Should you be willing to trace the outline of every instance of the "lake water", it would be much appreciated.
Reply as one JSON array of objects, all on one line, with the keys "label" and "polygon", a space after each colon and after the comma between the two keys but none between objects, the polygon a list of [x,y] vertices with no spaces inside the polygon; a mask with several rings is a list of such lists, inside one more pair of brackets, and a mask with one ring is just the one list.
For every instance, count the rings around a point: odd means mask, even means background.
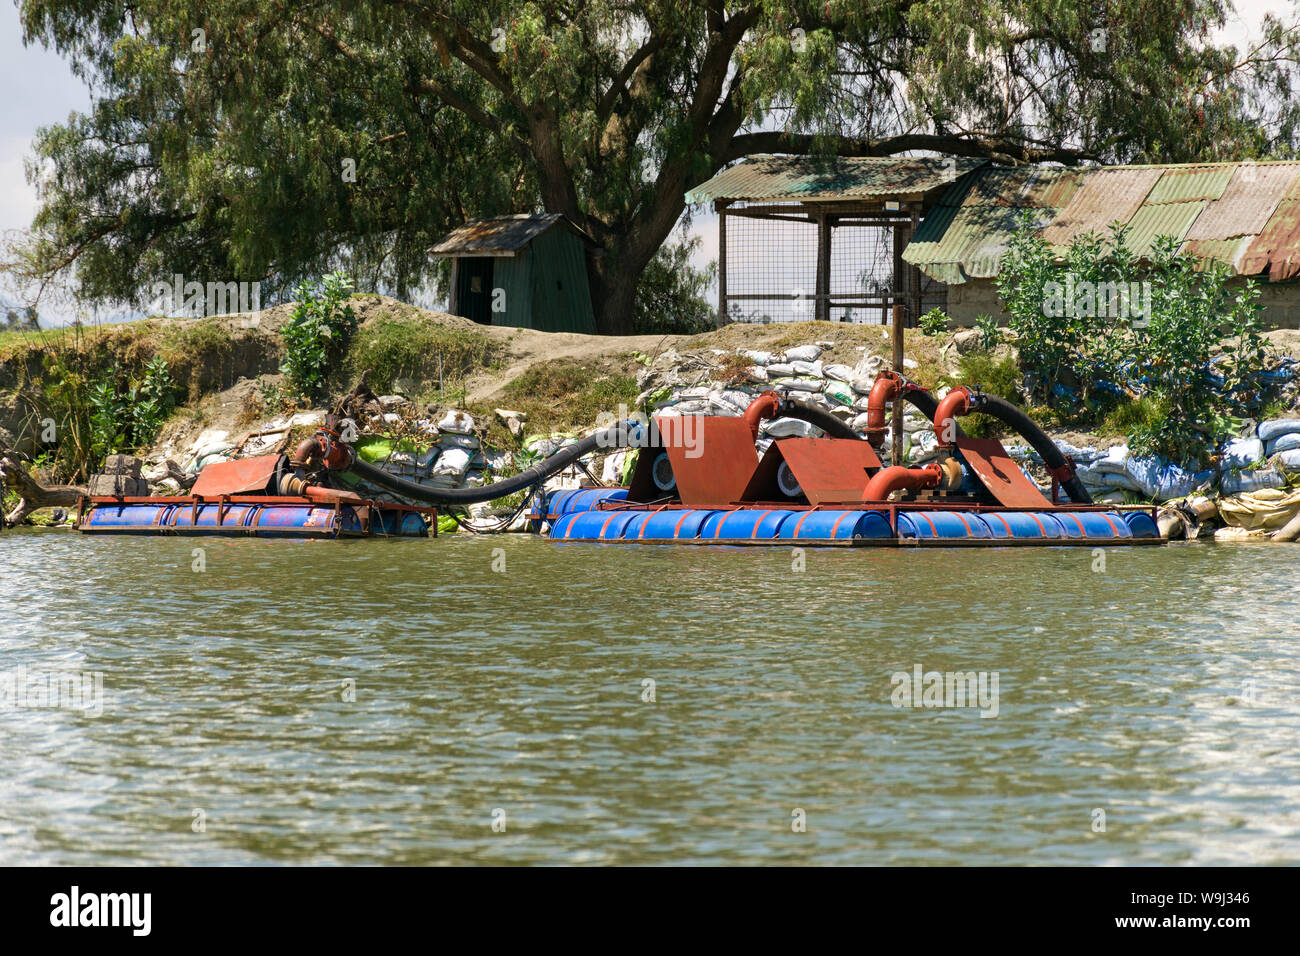
[{"label": "lake water", "polygon": [[[98,675],[103,694],[80,701],[0,698],[0,864],[491,863],[1183,864],[1300,862],[1300,729],[1299,546],[1197,545],[1107,550],[1103,569],[1088,548],[924,551],[741,549],[555,543],[519,537],[344,542],[85,537],[66,531],[0,532],[0,671],[29,694],[50,676]],[[997,674],[996,717],[973,707],[895,707],[918,664],[923,671]]]}]

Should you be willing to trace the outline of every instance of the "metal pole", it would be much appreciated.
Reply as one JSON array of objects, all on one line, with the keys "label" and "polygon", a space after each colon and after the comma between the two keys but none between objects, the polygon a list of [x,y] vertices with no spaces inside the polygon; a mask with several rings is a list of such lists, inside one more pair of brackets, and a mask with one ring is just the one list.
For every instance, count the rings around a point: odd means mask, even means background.
[{"label": "metal pole", "polygon": [[[904,306],[897,304],[892,308],[892,327],[891,331],[892,347],[892,362],[894,371],[900,375],[904,373]],[[900,466],[903,462],[903,402],[900,396],[892,402],[891,463]]]}]

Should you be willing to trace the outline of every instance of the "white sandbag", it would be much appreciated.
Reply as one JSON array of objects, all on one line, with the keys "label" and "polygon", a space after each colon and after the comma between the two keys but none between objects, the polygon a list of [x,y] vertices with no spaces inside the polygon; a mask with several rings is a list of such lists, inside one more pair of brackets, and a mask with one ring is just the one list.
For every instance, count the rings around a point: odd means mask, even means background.
[{"label": "white sandbag", "polygon": [[1290,418],[1292,419],[1279,419],[1267,421],[1259,424],[1257,430],[1258,437],[1265,442],[1275,439],[1285,434],[1300,433],[1300,419]]},{"label": "white sandbag", "polygon": [[1221,491],[1224,496],[1229,496],[1258,491],[1268,488],[1282,488],[1285,484],[1284,476],[1272,468],[1245,469],[1235,473],[1230,472],[1224,473],[1221,479]]},{"label": "white sandbag", "polygon": [[823,390],[822,394],[832,403],[837,405],[850,406],[854,400],[854,394],[851,388],[847,385],[841,382],[832,382]]},{"label": "white sandbag", "polygon": [[745,371],[750,377],[762,381],[767,381],[769,377],[769,369],[761,365],[756,364],[746,368]]},{"label": "white sandbag", "polygon": [[797,360],[790,363],[796,375],[821,379],[823,375],[823,363],[819,361],[810,362]]},{"label": "white sandbag", "polygon": [[1270,458],[1270,465],[1292,472],[1296,471],[1300,471],[1300,447],[1296,447],[1281,451]]},{"label": "white sandbag", "polygon": [[1244,468],[1264,458],[1264,442],[1258,438],[1235,438],[1225,443],[1221,449],[1221,466],[1232,468]]},{"label": "white sandbag", "polygon": [[852,423],[853,430],[859,433],[865,433],[868,426],[870,417],[868,413],[864,412],[855,417]]},{"label": "white sandbag", "polygon": [[795,375],[793,365],[788,363],[772,363],[767,366],[767,371],[769,379],[775,379],[783,377],[789,377]]},{"label": "white sandbag", "polygon": [[1265,448],[1265,454],[1270,457],[1274,454],[1300,448],[1300,433],[1285,433],[1267,442]]},{"label": "white sandbag", "polygon": [[818,345],[804,345],[788,349],[784,353],[784,358],[786,362],[802,361],[807,362],[812,362],[817,360],[823,351]]},{"label": "white sandbag", "polygon": [[843,364],[829,364],[823,366],[822,375],[827,378],[846,383],[851,383],[853,378],[854,372],[853,367]]},{"label": "white sandbag", "polygon": [[766,366],[775,361],[775,356],[770,352],[742,349],[739,354],[759,366]]},{"label": "white sandbag", "polygon": [[445,449],[433,465],[432,473],[437,476],[463,477],[469,469],[471,460],[471,454],[468,450],[459,448]]},{"label": "white sandbag", "polygon": [[446,433],[439,437],[438,443],[441,448],[460,448],[472,451],[481,447],[481,441],[477,436],[470,434]]},{"label": "white sandbag", "polygon": [[467,412],[457,409],[453,409],[446,412],[439,421],[437,427],[440,432],[446,432],[464,434],[472,433],[475,425],[474,420]]},{"label": "white sandbag", "polygon": [[822,431],[810,423],[800,419],[790,418],[778,418],[763,422],[760,427],[760,432],[771,438],[802,437],[818,437]]},{"label": "white sandbag", "polygon": [[783,378],[774,383],[779,387],[794,391],[809,392],[821,392],[823,385],[821,379],[797,378]]}]

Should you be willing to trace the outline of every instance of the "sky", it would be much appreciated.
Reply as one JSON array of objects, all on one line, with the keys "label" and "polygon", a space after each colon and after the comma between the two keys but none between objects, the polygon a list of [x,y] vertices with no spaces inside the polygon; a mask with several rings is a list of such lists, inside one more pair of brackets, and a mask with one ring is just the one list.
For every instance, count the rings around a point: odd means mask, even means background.
[{"label": "sky", "polygon": [[[0,0],[0,129],[0,237],[28,228],[38,206],[34,190],[25,180],[24,162],[38,127],[63,121],[70,113],[85,111],[91,102],[85,83],[73,76],[66,60],[39,45],[23,46],[16,0]],[[1236,15],[1219,37],[1240,47],[1254,34],[1264,12],[1286,13],[1290,5],[1286,0],[1235,0]],[[717,217],[710,211],[701,209],[696,211],[689,231],[703,240],[696,258],[700,266],[717,259],[718,251]],[[43,324],[65,324],[72,315],[46,309],[42,313]]]}]

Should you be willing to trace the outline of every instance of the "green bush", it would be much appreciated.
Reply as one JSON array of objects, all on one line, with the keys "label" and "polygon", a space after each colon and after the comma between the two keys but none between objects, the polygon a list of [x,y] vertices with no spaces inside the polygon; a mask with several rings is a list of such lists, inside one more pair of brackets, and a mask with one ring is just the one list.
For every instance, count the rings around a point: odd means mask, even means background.
[{"label": "green bush", "polygon": [[348,342],[358,326],[352,306],[346,304],[352,289],[352,281],[340,271],[328,275],[319,283],[301,283],[294,292],[295,304],[290,316],[280,331],[287,351],[281,369],[291,387],[308,398],[323,391],[328,372],[342,359]]},{"label": "green bush", "polygon": [[[1023,404],[1020,389],[1023,377],[1017,363],[1009,357],[995,358],[985,351],[973,351],[959,358],[957,375],[947,384],[958,384],[973,387],[1017,405]],[[999,420],[988,415],[976,414],[962,420],[963,430],[973,437],[980,438],[1000,436],[1006,427]]]},{"label": "green bush", "polygon": [[707,298],[707,293],[716,275],[716,263],[699,270],[692,265],[691,258],[700,245],[699,236],[682,241],[663,245],[639,277],[636,293],[632,326],[635,334],[695,334],[712,330],[716,324],[716,312]]},{"label": "green bush", "polygon": [[918,326],[922,333],[927,336],[938,336],[946,334],[949,328],[949,316],[941,309],[935,308],[919,317]]},{"label": "green bush", "polygon": [[[1232,429],[1232,395],[1264,365],[1265,349],[1256,284],[1248,282],[1236,292],[1228,287],[1229,269],[1178,252],[1178,239],[1157,237],[1143,263],[1127,248],[1124,228],[1114,227],[1106,239],[1091,233],[1073,240],[1060,266],[1055,252],[1037,233],[1031,219],[1024,217],[1003,260],[998,285],[1032,398],[1078,424],[1094,423],[1140,394],[1152,402],[1128,430],[1129,445],[1136,453],[1160,455],[1185,464],[1205,463],[1214,445]],[[1215,367],[1228,380],[1225,387],[1211,388],[1205,369],[1223,341],[1227,359]]]}]

